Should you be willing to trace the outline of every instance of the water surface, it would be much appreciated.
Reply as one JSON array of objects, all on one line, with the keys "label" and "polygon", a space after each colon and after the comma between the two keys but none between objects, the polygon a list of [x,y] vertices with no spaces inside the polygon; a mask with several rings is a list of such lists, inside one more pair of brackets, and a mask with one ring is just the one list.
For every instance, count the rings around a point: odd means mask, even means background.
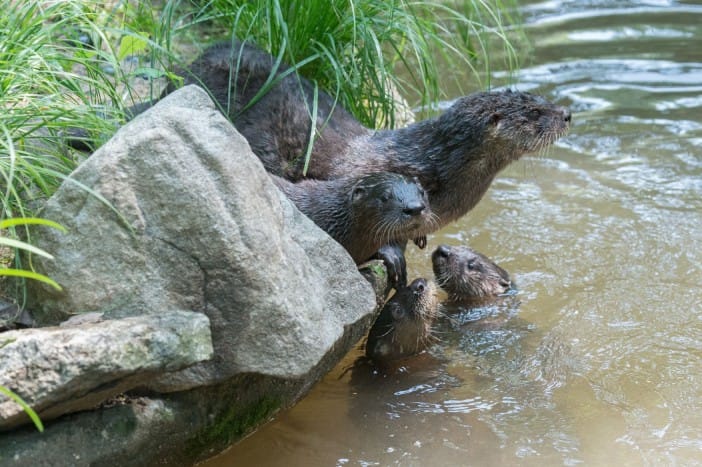
[{"label": "water surface", "polygon": [[[516,301],[494,309],[492,318],[445,327],[439,347],[390,371],[378,372],[359,362],[360,351],[353,352],[298,405],[206,465],[310,466],[359,465],[443,466],[448,465],[700,465],[702,459],[702,239],[702,9],[696,2],[653,1],[574,1],[523,2],[522,10],[534,55],[513,82],[518,89],[536,92],[574,110],[573,130],[546,153],[517,162],[500,175],[479,205],[467,216],[430,237],[426,252],[410,247],[410,277],[432,277],[429,254],[439,243],[468,244],[491,257],[512,274],[520,287]],[[508,74],[496,72],[492,83],[507,83]]]}]

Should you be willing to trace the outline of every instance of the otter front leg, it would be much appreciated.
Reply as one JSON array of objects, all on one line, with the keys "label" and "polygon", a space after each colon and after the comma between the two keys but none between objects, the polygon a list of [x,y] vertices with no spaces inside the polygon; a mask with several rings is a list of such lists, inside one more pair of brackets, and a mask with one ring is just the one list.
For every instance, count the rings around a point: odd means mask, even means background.
[{"label": "otter front leg", "polygon": [[388,281],[391,286],[396,289],[406,287],[407,283],[407,279],[406,262],[404,254],[406,243],[392,243],[382,246],[374,256],[384,261],[388,274]]}]

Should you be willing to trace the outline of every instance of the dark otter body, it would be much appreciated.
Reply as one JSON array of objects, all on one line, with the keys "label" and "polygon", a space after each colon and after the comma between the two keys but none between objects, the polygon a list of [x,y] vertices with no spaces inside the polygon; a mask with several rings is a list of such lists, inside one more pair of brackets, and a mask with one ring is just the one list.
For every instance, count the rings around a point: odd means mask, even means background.
[{"label": "dark otter body", "polygon": [[451,246],[441,245],[432,253],[432,264],[436,280],[440,287],[447,292],[451,301],[456,302],[463,302],[476,301],[508,292],[512,284],[508,273],[484,255],[464,246]]},{"label": "dark otter body", "polygon": [[439,304],[436,287],[433,282],[420,278],[414,280],[409,286],[398,289],[396,293],[385,305],[368,334],[366,345],[366,356],[376,361],[389,361],[419,353],[434,341],[432,330],[435,321],[439,315]]},{"label": "dark otter body", "polygon": [[[394,172],[416,177],[427,191],[432,209],[439,219],[437,228],[460,217],[474,207],[484,194],[498,172],[526,153],[538,151],[548,146],[568,130],[571,118],[568,109],[553,104],[541,97],[521,92],[478,92],[459,99],[441,115],[397,130],[374,131],[364,127],[324,92],[318,94],[317,133],[306,178],[326,179],[383,171]],[[310,136],[314,86],[295,73],[284,75],[290,68],[282,65],[276,70],[274,57],[249,44],[236,42],[210,47],[190,67],[184,82],[204,85],[209,90],[240,132],[245,136],[269,172],[293,180],[302,179],[304,159]],[[273,74],[278,80],[258,101],[248,106]]]},{"label": "dark otter body", "polygon": [[[304,160],[311,134],[311,119],[315,90],[311,83],[281,62],[276,69],[276,59],[251,43],[235,41],[234,43],[222,43],[210,47],[184,70],[177,73],[184,75],[184,84],[197,84],[208,90],[223,111],[235,125],[237,129],[248,141],[253,151],[261,160],[269,172],[291,180],[298,180],[302,178]],[[319,132],[314,144],[313,160],[337,154],[346,148],[350,139],[357,136],[366,135],[369,131],[325,92],[319,91],[317,105],[317,128]],[[312,176],[321,179],[336,178],[352,173],[340,173],[333,177],[323,176]],[[272,78],[275,84],[267,88]],[[259,95],[266,88],[266,92]]]},{"label": "dark otter body", "polygon": [[417,182],[402,175],[386,172],[381,172],[359,176],[331,180],[305,180],[294,183],[276,176],[271,176],[274,182],[300,210],[344,247],[358,264],[369,259],[384,245],[395,242],[405,242],[409,239],[424,235],[435,227],[435,220],[429,206],[426,193]]}]

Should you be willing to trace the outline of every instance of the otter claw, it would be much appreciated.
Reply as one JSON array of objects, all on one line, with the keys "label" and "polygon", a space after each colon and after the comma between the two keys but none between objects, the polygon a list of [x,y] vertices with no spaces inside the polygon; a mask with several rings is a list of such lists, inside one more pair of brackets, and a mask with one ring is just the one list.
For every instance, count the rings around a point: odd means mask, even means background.
[{"label": "otter claw", "polygon": [[406,261],[404,255],[404,249],[399,244],[389,244],[381,247],[378,251],[376,256],[384,262],[388,273],[389,283],[393,288],[406,287],[407,283]]},{"label": "otter claw", "polygon": [[427,239],[426,235],[424,235],[413,239],[413,241],[418,248],[423,249],[426,247],[427,243]]}]

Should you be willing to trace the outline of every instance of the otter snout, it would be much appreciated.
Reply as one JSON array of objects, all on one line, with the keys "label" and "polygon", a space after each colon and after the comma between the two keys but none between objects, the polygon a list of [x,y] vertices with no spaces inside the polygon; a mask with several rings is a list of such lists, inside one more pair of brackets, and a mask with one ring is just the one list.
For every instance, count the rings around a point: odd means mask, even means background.
[{"label": "otter snout", "polygon": [[439,245],[436,249],[433,254],[433,256],[445,258],[449,256],[450,252],[450,250],[448,246],[444,245]]},{"label": "otter snout", "polygon": [[411,283],[409,287],[412,292],[416,295],[422,294],[425,290],[427,286],[427,284],[426,280],[422,278],[417,278],[419,279],[416,279]]},{"label": "otter snout", "polygon": [[418,202],[408,203],[403,209],[403,213],[410,216],[416,216],[421,215],[426,208],[426,204],[420,201],[416,201]]},{"label": "otter snout", "polygon": [[571,123],[572,115],[570,109],[566,107],[561,106],[560,109],[561,113],[563,114],[563,118],[567,125]]}]

